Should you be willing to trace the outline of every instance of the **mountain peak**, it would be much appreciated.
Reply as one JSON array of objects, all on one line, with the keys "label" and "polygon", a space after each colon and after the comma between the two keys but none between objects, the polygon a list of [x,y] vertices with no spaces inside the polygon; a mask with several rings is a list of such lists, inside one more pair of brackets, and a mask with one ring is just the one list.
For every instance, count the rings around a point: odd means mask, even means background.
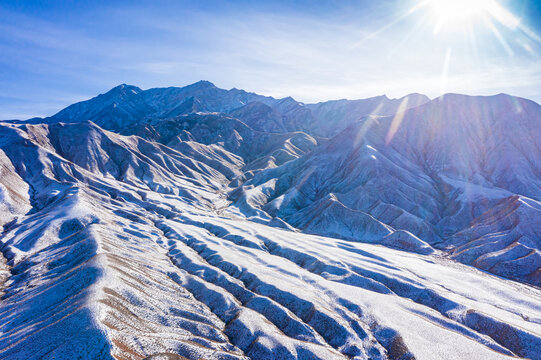
[{"label": "mountain peak", "polygon": [[288,96],[280,99],[278,99],[278,103],[281,104],[295,104],[299,103],[293,98],[294,97]]},{"label": "mountain peak", "polygon": [[212,82],[205,80],[201,80],[185,87],[194,88],[204,89],[209,88],[216,88],[216,87]]},{"label": "mountain peak", "polygon": [[124,83],[114,87],[106,93],[103,95],[110,95],[125,94],[131,92],[134,94],[137,94],[143,91],[138,87],[133,85],[129,85]]},{"label": "mountain peak", "polygon": [[430,98],[424,94],[418,93],[410,93],[400,98],[399,100],[401,100],[405,98],[407,98],[410,100],[418,100],[426,102],[430,101]]}]

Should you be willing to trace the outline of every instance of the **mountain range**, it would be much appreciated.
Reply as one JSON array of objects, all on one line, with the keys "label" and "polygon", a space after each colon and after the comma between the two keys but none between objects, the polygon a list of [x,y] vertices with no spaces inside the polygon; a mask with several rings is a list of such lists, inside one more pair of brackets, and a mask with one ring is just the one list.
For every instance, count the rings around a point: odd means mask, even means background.
[{"label": "mountain range", "polygon": [[381,96],[358,100],[337,100],[307,105],[290,97],[278,99],[237,89],[223,90],[205,80],[187,86],[143,90],[125,83],[91,99],[74,104],[49,117],[0,122],[0,287],[0,359],[291,359],[499,359],[520,358],[541,359],[541,106],[533,101],[504,94],[492,96],[444,95],[434,99],[415,93],[396,100]]}]

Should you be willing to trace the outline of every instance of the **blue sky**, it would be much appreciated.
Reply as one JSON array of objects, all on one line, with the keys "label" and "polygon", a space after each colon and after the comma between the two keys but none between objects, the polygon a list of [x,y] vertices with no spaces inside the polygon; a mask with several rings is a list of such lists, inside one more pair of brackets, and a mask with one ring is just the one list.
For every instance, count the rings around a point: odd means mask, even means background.
[{"label": "blue sky", "polygon": [[124,82],[144,88],[186,85],[202,79],[208,80],[223,88],[238,88],[278,97],[291,95],[299,101],[312,102],[342,98],[361,98],[385,94],[391,97],[399,97],[412,92],[421,92],[433,97],[449,92],[486,95],[504,92],[541,101],[541,0],[498,0],[499,5],[518,21],[511,26],[485,14],[483,18],[477,14],[466,22],[450,21],[441,26],[430,0],[284,1],[65,1],[3,1],[0,6],[0,119],[24,118],[51,115],[71,103],[92,97]]}]

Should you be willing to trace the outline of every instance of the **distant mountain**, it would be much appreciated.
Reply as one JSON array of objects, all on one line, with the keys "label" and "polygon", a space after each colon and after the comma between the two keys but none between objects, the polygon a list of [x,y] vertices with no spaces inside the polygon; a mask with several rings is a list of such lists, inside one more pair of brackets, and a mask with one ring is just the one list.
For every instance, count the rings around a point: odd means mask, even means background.
[{"label": "distant mountain", "polygon": [[49,118],[44,119],[45,122],[77,122],[89,120],[106,129],[115,131],[124,130],[133,124],[151,118],[162,118],[194,112],[225,112],[242,106],[251,101],[268,101],[272,99],[235,89],[229,90],[220,89],[207,81],[201,81],[182,88],[157,88],[144,91],[134,86],[122,84],[105,93],[89,100],[77,103],[70,106]]},{"label": "distant mountain", "polygon": [[270,132],[288,132],[303,131],[315,136],[326,137],[333,135],[368,114],[383,115],[395,113],[401,103],[405,108],[414,107],[429,100],[425,95],[412,94],[400,99],[389,99],[385,96],[359,100],[341,100],[309,105],[298,102],[290,97],[279,99],[263,96],[237,89],[224,90],[207,81],[200,81],[184,87],[154,88],[144,91],[135,86],[122,84],[94,98],[71,105],[52,116],[44,119],[38,118],[29,119],[30,123],[42,123],[91,121],[105,129],[129,134],[132,125],[147,122],[153,119],[164,119],[186,114],[212,112],[229,113],[256,130]]},{"label": "distant mountain", "polygon": [[410,94],[398,99],[390,99],[385,96],[381,96],[359,100],[340,100],[330,101],[306,105],[312,112],[316,120],[317,126],[313,128],[314,134],[329,137],[338,134],[341,130],[358,121],[364,116],[369,115],[378,115],[387,116],[396,114],[401,105],[404,109],[414,108],[430,101],[427,96],[420,94]]},{"label": "distant mountain", "polygon": [[0,122],[0,359],[503,359],[518,358],[541,359],[541,106],[528,100],[503,94],[486,97],[448,94],[433,100],[416,93],[397,99],[382,97],[303,104],[290,97],[275,99],[236,89],[224,90],[205,80],[188,86],[144,90],[125,84],[91,99],[71,105],[49,118]]}]

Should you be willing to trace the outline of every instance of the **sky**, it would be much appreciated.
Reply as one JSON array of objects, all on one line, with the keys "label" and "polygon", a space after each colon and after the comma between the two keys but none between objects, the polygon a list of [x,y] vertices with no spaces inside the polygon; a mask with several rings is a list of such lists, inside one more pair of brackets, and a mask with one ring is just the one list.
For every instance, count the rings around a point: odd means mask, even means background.
[{"label": "sky", "polygon": [[381,95],[400,97],[412,92],[423,93],[432,98],[448,92],[482,95],[505,93],[528,98],[541,103],[541,0],[458,0],[459,7],[442,0],[249,1],[150,1],[0,0],[0,119],[23,119],[54,114],[69,104],[90,98],[124,82],[144,88],[184,86],[200,80],[207,80],[222,88],[237,88],[277,97],[289,96],[306,103],[345,98],[355,99]]}]

